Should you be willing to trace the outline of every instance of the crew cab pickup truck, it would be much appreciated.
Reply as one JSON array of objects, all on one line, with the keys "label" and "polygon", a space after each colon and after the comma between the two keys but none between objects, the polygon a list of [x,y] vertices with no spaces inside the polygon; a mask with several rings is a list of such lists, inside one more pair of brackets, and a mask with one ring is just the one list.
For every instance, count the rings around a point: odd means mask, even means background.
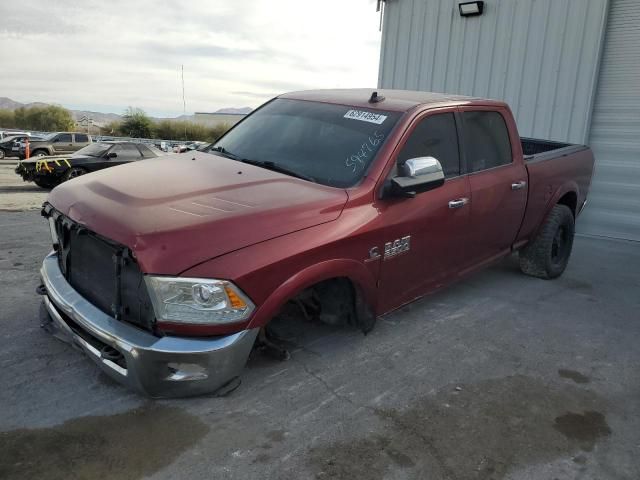
[{"label": "crew cab pickup truck", "polygon": [[306,301],[314,317],[332,324],[347,324],[369,332],[378,317],[518,250],[523,273],[549,280],[563,274],[571,253],[575,221],[586,203],[594,162],[589,147],[519,137],[510,108],[500,101],[420,92],[354,89],[309,91],[281,95],[254,111],[216,142],[209,153],[196,152],[116,167],[71,180],[53,189],[42,210],[50,225],[54,249],[44,260],[41,271],[42,323],[49,331],[80,346],[110,377],[154,397],[194,395],[217,390],[239,375],[255,342],[288,302]]},{"label": "crew cab pickup truck", "polygon": [[[77,151],[91,143],[91,136],[83,133],[63,132],[52,133],[37,141],[33,141],[29,143],[30,157],[37,157],[66,154],[70,154]],[[26,150],[23,144],[20,150],[19,157],[21,160],[26,158]]]}]

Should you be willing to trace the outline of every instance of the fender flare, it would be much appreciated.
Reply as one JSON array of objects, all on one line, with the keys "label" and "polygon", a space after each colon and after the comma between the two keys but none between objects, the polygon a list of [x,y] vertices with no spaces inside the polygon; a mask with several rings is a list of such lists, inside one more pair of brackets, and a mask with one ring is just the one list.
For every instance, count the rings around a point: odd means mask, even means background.
[{"label": "fender flare", "polygon": [[544,219],[546,219],[549,214],[554,206],[558,203],[561,198],[568,193],[575,193],[577,198],[579,198],[579,188],[577,184],[574,180],[569,180],[560,186],[551,197],[545,209]]},{"label": "fender flare", "polygon": [[576,182],[572,180],[570,180],[558,187],[545,206],[545,210],[540,222],[531,234],[530,239],[534,239],[538,234],[554,206],[558,204],[559,200],[568,193],[575,193],[578,199],[579,197],[579,188]]},{"label": "fender flare", "polygon": [[356,294],[360,295],[371,311],[375,313],[376,301],[376,280],[368,269],[361,263],[352,259],[331,259],[309,266],[293,275],[279,286],[258,308],[254,314],[247,328],[261,327],[267,324],[278,312],[286,302],[307,288],[324,280],[340,277],[348,278],[354,285],[357,290]]}]

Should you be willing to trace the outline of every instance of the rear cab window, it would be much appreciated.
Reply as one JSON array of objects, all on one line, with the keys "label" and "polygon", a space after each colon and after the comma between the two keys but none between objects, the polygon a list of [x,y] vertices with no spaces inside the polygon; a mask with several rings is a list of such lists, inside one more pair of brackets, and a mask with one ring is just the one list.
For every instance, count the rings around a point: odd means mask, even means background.
[{"label": "rear cab window", "polygon": [[505,165],[512,164],[512,152],[508,129],[504,118],[498,111],[463,111],[462,116],[464,124],[463,135],[464,149],[468,167],[470,173],[477,172]]},{"label": "rear cab window", "polygon": [[136,160],[141,158],[140,152],[136,146],[132,144],[116,144],[111,151],[117,153],[117,160]]},{"label": "rear cab window", "polygon": [[76,143],[88,143],[88,135],[86,134],[81,134],[75,133],[77,134],[74,134]]},{"label": "rear cab window", "polygon": [[138,144],[137,147],[144,158],[153,158],[157,156],[154,152],[145,145],[141,144]]}]

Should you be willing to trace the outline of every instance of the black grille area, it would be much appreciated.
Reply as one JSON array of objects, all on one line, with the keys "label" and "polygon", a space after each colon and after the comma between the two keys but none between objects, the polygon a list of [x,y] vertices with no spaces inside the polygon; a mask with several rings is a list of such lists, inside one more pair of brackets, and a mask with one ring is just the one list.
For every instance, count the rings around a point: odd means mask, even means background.
[{"label": "black grille area", "polygon": [[154,329],[155,320],[152,306],[142,274],[135,259],[128,248],[105,238],[89,230],[53,209],[49,204],[43,210],[43,215],[54,219],[56,230],[60,244],[57,248],[59,265],[66,279],[85,299],[104,312],[119,320],[131,323],[150,331]]}]

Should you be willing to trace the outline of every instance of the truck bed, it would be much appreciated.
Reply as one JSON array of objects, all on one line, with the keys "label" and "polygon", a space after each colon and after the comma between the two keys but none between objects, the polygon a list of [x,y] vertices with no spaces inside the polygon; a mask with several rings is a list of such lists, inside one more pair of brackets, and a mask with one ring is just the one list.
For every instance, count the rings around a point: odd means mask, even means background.
[{"label": "truck bed", "polygon": [[594,165],[594,158],[589,146],[528,138],[522,138],[521,140],[528,177],[528,198],[526,212],[518,238],[519,241],[525,240],[535,233],[536,228],[542,223],[545,213],[548,212],[553,203],[558,201],[555,193],[564,186],[569,186],[578,193],[571,201],[576,216],[579,214],[588,194]]},{"label": "truck bed", "polygon": [[542,154],[545,154],[550,152],[554,152],[554,156],[556,156],[556,150],[564,149],[570,147],[582,147],[582,145],[572,144],[548,140],[529,138],[521,138],[521,144],[525,161],[529,161]]}]

